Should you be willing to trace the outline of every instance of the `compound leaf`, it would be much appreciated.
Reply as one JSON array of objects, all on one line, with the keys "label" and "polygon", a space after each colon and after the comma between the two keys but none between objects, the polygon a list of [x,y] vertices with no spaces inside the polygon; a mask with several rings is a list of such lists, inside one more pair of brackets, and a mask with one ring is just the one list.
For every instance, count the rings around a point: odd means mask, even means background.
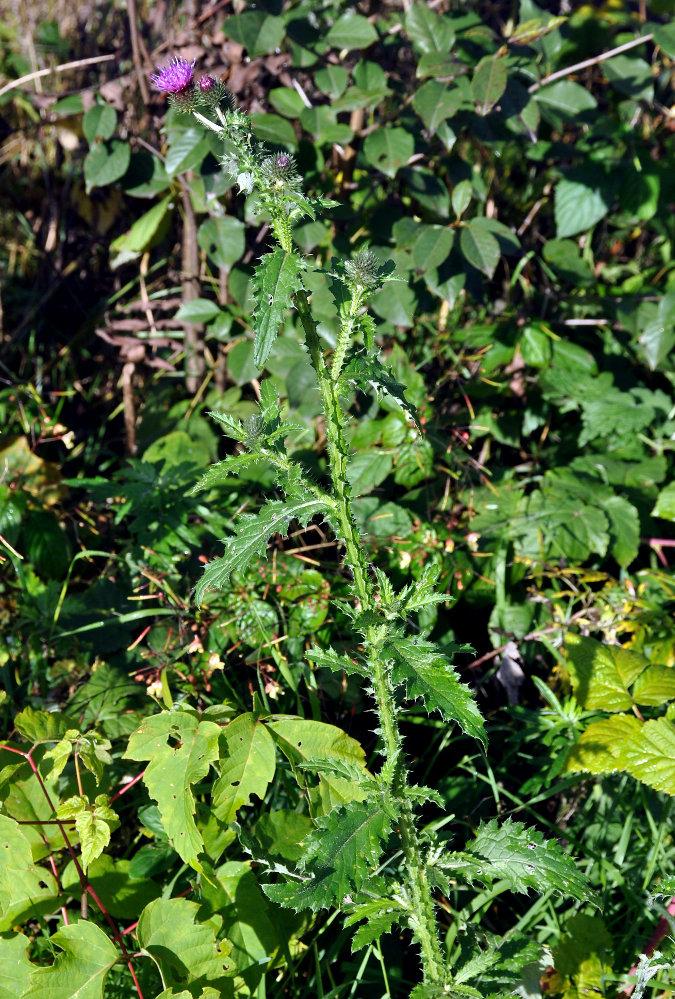
[{"label": "compound leaf", "polygon": [[437,709],[445,719],[456,721],[465,733],[480,741],[485,748],[487,740],[481,715],[468,687],[460,681],[449,659],[432,643],[420,639],[400,637],[385,646],[385,654],[394,660],[393,673],[393,682],[405,684],[408,697],[412,699],[421,698],[429,714]]},{"label": "compound leaf", "polygon": [[304,261],[300,255],[277,248],[272,252],[265,255],[256,269],[252,283],[252,292],[255,304],[253,316],[254,320],[255,336],[253,358],[257,367],[262,368],[270,354],[279,329],[287,309],[292,306],[292,295],[301,288],[300,274],[304,268]]},{"label": "compound leaf", "polygon": [[541,831],[526,828],[522,823],[516,823],[508,819],[500,824],[493,820],[481,825],[474,841],[470,847],[470,852],[486,862],[488,875],[508,879],[516,892],[527,892],[531,887],[541,893],[552,890],[586,901],[592,898],[586,879],[577,869],[572,858],[566,855],[554,840],[544,840]]},{"label": "compound leaf", "polygon": [[310,498],[305,500],[275,501],[266,504],[258,514],[242,516],[239,520],[235,536],[225,540],[226,552],[224,556],[216,559],[207,565],[203,574],[196,587],[195,596],[197,604],[201,603],[207,587],[222,587],[235,569],[243,571],[256,555],[263,556],[271,535],[286,531],[290,520],[297,519],[304,528],[311,518],[326,509],[326,504],[317,499]]},{"label": "compound leaf", "polygon": [[274,742],[266,728],[252,713],[246,713],[234,719],[227,727],[222,736],[227,746],[228,754],[222,764],[221,776],[214,785],[212,795],[212,810],[219,820],[228,826],[232,822],[239,808],[249,803],[252,793],[262,799],[274,775],[276,766]]},{"label": "compound leaf", "polygon": [[219,726],[213,722],[201,721],[185,711],[169,711],[146,718],[130,739],[123,758],[149,762],[143,779],[152,798],[157,802],[164,827],[176,850],[185,862],[199,870],[197,856],[203,849],[203,839],[194,821],[195,805],[192,785],[206,777],[210,764],[218,759]]},{"label": "compound leaf", "polygon": [[22,999],[102,999],[105,979],[109,971],[120,957],[119,951],[104,931],[91,921],[80,920],[69,925],[64,926],[50,937],[50,942],[62,949],[52,965],[35,969],[31,975],[31,984],[29,990],[23,994]]}]

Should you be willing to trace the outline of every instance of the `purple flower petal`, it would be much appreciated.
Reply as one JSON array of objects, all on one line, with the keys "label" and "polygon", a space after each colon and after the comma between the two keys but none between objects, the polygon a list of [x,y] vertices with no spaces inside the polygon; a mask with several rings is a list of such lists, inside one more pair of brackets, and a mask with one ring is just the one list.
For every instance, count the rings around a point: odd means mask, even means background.
[{"label": "purple flower petal", "polygon": [[180,57],[174,57],[166,67],[158,67],[158,73],[150,75],[150,80],[157,89],[169,94],[177,94],[190,86],[192,82],[195,60],[190,63]]}]

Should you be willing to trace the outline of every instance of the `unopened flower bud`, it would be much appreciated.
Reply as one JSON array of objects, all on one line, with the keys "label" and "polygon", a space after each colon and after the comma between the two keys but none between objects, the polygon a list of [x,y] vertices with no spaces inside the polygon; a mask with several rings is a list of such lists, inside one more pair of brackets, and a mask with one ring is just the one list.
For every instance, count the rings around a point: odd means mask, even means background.
[{"label": "unopened flower bud", "polygon": [[357,253],[352,259],[345,262],[345,271],[350,282],[361,289],[371,289],[379,286],[381,282],[379,274],[380,268],[377,259],[371,250],[366,249]]}]

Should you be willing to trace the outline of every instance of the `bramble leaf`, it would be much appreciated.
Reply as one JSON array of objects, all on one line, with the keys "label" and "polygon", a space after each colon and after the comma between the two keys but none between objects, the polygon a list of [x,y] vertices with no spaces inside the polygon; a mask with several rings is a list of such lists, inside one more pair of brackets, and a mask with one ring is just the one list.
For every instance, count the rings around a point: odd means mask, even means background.
[{"label": "bramble leaf", "polygon": [[29,976],[35,967],[28,959],[26,953],[30,940],[20,932],[9,938],[0,937],[0,999],[22,999],[29,987]]},{"label": "bramble leaf", "polygon": [[228,826],[232,822],[239,808],[249,803],[252,793],[262,799],[274,775],[276,767],[274,742],[264,725],[251,713],[245,713],[234,719],[226,728],[222,736],[226,743],[228,754],[222,763],[221,776],[214,784],[212,794],[212,810],[219,820]]},{"label": "bramble leaf", "polygon": [[392,675],[396,684],[405,683],[407,696],[411,699],[422,698],[428,713],[438,710],[445,719],[456,721],[465,733],[478,740],[486,748],[487,740],[481,715],[468,687],[460,681],[451,662],[433,643],[415,638],[398,637],[385,645],[384,654],[394,660]]},{"label": "bramble leaf", "polygon": [[625,771],[647,786],[675,796],[675,725],[665,717],[643,723],[631,715],[614,715],[589,725],[569,752],[564,769],[568,771],[584,771],[599,774],[621,771]]},{"label": "bramble leaf", "polygon": [[648,660],[640,653],[617,646],[605,645],[591,638],[570,634],[566,638],[567,662],[575,698],[584,709],[601,709],[612,712],[630,709],[633,702],[627,688],[631,686],[648,665]]},{"label": "bramble leaf", "polygon": [[50,942],[63,950],[58,954],[53,965],[37,968],[31,973],[31,987],[23,994],[22,999],[102,999],[105,979],[110,970],[120,957],[119,951],[103,930],[91,921],[80,920],[72,924],[63,926],[50,937]]},{"label": "bramble leaf", "polygon": [[257,367],[262,368],[270,354],[280,326],[288,309],[292,306],[292,295],[302,287],[300,277],[305,265],[303,258],[295,253],[288,253],[279,247],[264,256],[256,269],[252,284],[252,292],[255,304],[253,316],[254,320],[255,336],[253,358]]},{"label": "bramble leaf", "polygon": [[312,517],[326,510],[326,504],[319,499],[310,498],[305,500],[275,501],[267,503],[258,514],[239,517],[236,536],[225,539],[226,551],[224,556],[214,560],[207,565],[204,572],[195,589],[195,599],[198,604],[202,601],[205,590],[209,587],[221,588],[225,584],[235,569],[243,571],[256,555],[262,556],[272,535],[286,531],[291,520],[297,519],[304,528]]},{"label": "bramble leaf", "polygon": [[54,911],[58,905],[58,888],[52,873],[34,864],[30,843],[18,824],[8,816],[0,815],[0,932],[21,924],[31,918]]},{"label": "bramble leaf", "polygon": [[199,720],[187,712],[178,710],[147,717],[131,736],[123,758],[149,762],[143,779],[152,798],[157,802],[164,827],[176,850],[185,862],[199,870],[197,856],[203,849],[203,839],[194,821],[195,805],[192,785],[206,777],[211,763],[219,758],[218,743],[221,728],[213,722]]},{"label": "bramble leaf", "polygon": [[554,840],[544,840],[541,831],[529,828],[508,819],[499,825],[495,819],[481,825],[475,838],[468,851],[485,862],[486,871],[490,876],[504,878],[511,882],[512,890],[525,893],[531,888],[541,893],[551,890],[585,901],[591,900],[592,896],[586,879],[576,867],[572,858],[565,854]]},{"label": "bramble leaf", "polygon": [[140,948],[153,959],[159,970],[165,986],[185,987],[201,979],[220,990],[223,997],[233,996],[233,984],[225,978],[226,973],[231,971],[233,962],[222,952],[216,939],[212,923],[195,923],[200,904],[181,898],[165,899],[161,898],[153,901],[143,909],[138,924],[137,932]]}]

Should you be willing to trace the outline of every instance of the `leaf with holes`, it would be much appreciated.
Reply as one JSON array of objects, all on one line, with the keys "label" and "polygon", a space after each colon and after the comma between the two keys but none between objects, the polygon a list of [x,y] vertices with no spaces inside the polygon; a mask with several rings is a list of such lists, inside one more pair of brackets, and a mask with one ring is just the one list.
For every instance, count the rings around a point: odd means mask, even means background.
[{"label": "leaf with holes", "polygon": [[35,969],[32,973],[30,989],[22,995],[22,999],[102,999],[106,976],[120,956],[118,950],[103,930],[91,921],[81,920],[71,924],[63,926],[49,938],[51,944],[62,949],[52,965]]},{"label": "leaf with holes", "polygon": [[152,798],[157,802],[164,828],[181,858],[196,869],[201,869],[197,857],[204,847],[203,840],[194,820],[195,804],[192,785],[208,776],[210,765],[219,758],[218,742],[221,728],[211,721],[201,721],[186,711],[175,710],[148,717],[130,738],[123,758],[149,762],[144,775],[144,781]]},{"label": "leaf with holes", "polygon": [[551,890],[585,901],[591,900],[592,896],[587,880],[576,867],[573,859],[564,853],[554,840],[545,840],[540,830],[526,828],[523,824],[507,819],[499,825],[495,819],[480,826],[475,839],[468,851],[485,862],[487,875],[497,878],[504,878],[510,881],[514,891],[525,893],[531,888],[541,893]]},{"label": "leaf with holes", "polygon": [[221,775],[214,785],[212,793],[212,809],[217,818],[227,826],[233,821],[239,808],[249,803],[252,793],[262,800],[274,775],[276,767],[274,742],[264,725],[251,713],[246,713],[234,719],[226,728],[222,737],[226,744],[228,754],[222,763]]},{"label": "leaf with holes", "polygon": [[392,676],[395,684],[405,684],[407,695],[410,699],[422,698],[428,712],[439,711],[446,720],[456,721],[465,733],[478,740],[486,747],[487,741],[482,718],[468,687],[461,682],[450,660],[432,643],[421,639],[398,637],[385,645],[383,654],[394,661]]},{"label": "leaf with holes", "polygon": [[295,253],[288,253],[278,247],[272,252],[265,255],[256,269],[252,284],[252,293],[255,305],[253,314],[255,334],[254,351],[254,362],[258,368],[262,368],[270,354],[280,326],[288,309],[292,306],[292,295],[302,287],[300,276],[305,266],[303,258]]}]

